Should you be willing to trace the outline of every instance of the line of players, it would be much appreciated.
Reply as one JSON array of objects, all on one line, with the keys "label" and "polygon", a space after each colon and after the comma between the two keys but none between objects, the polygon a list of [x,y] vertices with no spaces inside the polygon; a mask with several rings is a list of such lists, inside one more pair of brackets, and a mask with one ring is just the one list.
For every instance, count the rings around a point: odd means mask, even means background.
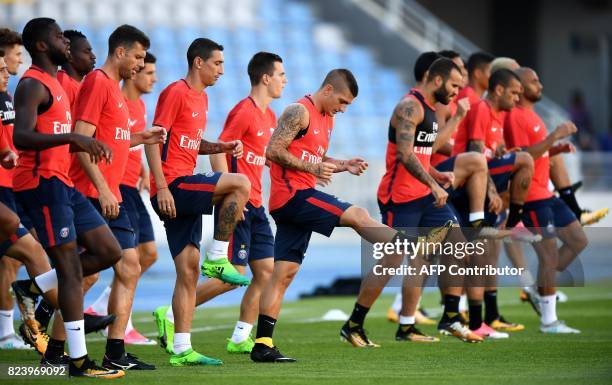
[{"label": "line of players", "polygon": [[[336,226],[350,226],[371,243],[417,236],[398,232],[392,227],[433,227],[441,237],[463,239],[462,232],[450,230],[458,222],[475,228],[478,236],[496,238],[509,235],[522,240],[539,240],[529,232],[494,230],[495,220],[485,218],[485,209],[499,215],[503,206],[498,194],[510,185],[510,209],[507,226],[513,228],[521,219],[535,227],[552,220],[565,244],[557,255],[549,256],[555,233],[543,234],[545,240],[536,244],[541,261],[562,260],[546,270],[549,285],[541,287],[542,330],[561,332],[568,329],[554,314],[554,275],[549,272],[566,267],[587,243],[574,215],[552,197],[529,199],[534,163],[528,152],[537,159],[559,139],[576,131],[566,123],[533,150],[526,138],[515,139],[527,152],[506,152],[503,142],[503,111],[513,110],[530,71],[497,70],[487,83],[488,97],[474,106],[462,100],[447,108],[464,84],[464,75],[453,59],[437,58],[424,67],[422,82],[399,103],[390,121],[386,171],[378,195],[384,224],[378,223],[364,210],[315,189],[316,184],[328,185],[334,172],[364,173],[368,165],[362,158],[339,160],[326,156],[335,113],[344,111],[358,94],[357,82],[348,69],[331,70],[318,90],[286,108],[277,122],[268,105],[282,94],[286,79],[280,56],[260,52],[248,63],[252,92],[230,112],[218,144],[203,140],[208,104],[205,88],[213,85],[223,73],[223,46],[204,38],[194,40],[187,52],[189,69],[186,77],[166,87],[159,98],[152,129],[144,130],[144,107],[138,96],[149,91],[154,80],[154,57],[146,52],[150,42],[144,33],[131,26],[120,26],[109,37],[109,53],[104,65],[80,81],[93,67],[91,49],[84,36],[74,33],[69,42],[53,19],[39,18],[28,22],[21,38],[34,63],[21,80],[16,90],[14,141],[20,160],[2,157],[15,165],[13,190],[27,217],[32,218],[39,244],[15,220],[15,211],[1,210],[7,226],[8,256],[23,243],[37,249],[35,262],[23,261],[33,279],[13,285],[25,323],[24,337],[43,354],[43,364],[69,363],[71,374],[111,378],[123,376],[126,369],[155,369],[124,350],[133,296],[139,276],[156,260],[149,223],[140,224],[145,212],[136,187],[141,171],[131,172],[131,182],[122,187],[131,148],[144,143],[150,170],[151,204],[163,221],[177,273],[172,304],[155,310],[161,345],[169,352],[172,366],[223,364],[193,351],[190,340],[191,319],[196,306],[239,285],[249,285],[241,305],[240,319],[226,348],[231,352],[249,352],[256,362],[293,362],[273,345],[272,336],[285,291],[301,265],[312,231],[329,236]],[[106,351],[101,368],[88,358],[84,340],[83,293],[96,279],[82,279],[113,265],[116,273],[108,293],[108,311],[116,318],[109,328]],[[468,342],[483,339],[482,309],[483,287],[472,287],[469,329],[459,315],[458,304],[463,284],[444,288],[445,311],[439,328]],[[355,346],[378,346],[368,339],[363,329],[364,318],[390,277],[366,276],[351,316],[340,335]],[[414,328],[414,313],[420,292],[418,285],[404,285],[405,300],[396,337],[401,340],[434,340]],[[211,279],[197,286],[203,214],[211,214],[215,206],[214,238],[200,271]],[[270,212],[277,225],[277,235],[273,237],[262,205],[261,178],[264,166],[269,164],[272,181]],[[464,148],[454,146],[457,156],[443,162],[446,168],[430,167],[430,157],[456,133]],[[43,343],[44,316],[32,306],[39,294],[44,296],[48,324],[52,309],[62,309],[63,326],[58,312],[48,344]],[[198,154],[211,154],[212,173],[193,175]],[[404,255],[389,255],[382,260],[388,266],[400,265]],[[456,215],[446,199],[464,202]],[[253,282],[243,276],[247,261],[253,271]],[[570,225],[574,238],[565,240],[561,233]],[[78,64],[78,52],[88,53],[90,59]],[[249,336],[256,319],[258,323],[255,342]],[[56,267],[49,268],[41,245]],[[64,341],[68,342],[70,359],[64,356]],[[475,129],[461,123],[473,119]],[[497,323],[513,326],[498,316]],[[131,165],[142,161],[134,154]],[[66,70],[55,75],[59,64]]]}]

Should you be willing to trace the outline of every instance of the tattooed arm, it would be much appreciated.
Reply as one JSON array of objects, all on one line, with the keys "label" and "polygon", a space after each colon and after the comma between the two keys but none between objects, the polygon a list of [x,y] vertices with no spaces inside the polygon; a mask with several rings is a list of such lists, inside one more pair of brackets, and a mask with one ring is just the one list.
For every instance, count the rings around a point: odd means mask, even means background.
[{"label": "tattooed arm", "polygon": [[429,174],[428,170],[425,170],[416,156],[413,151],[416,126],[421,123],[424,117],[424,113],[419,103],[410,97],[406,97],[396,106],[391,120],[391,124],[396,130],[396,136],[397,158],[409,173],[422,183],[430,188],[436,200],[436,206],[441,207],[446,203],[448,195]]},{"label": "tattooed arm", "polygon": [[402,100],[396,107],[391,120],[391,124],[396,130],[397,157],[409,173],[422,183],[430,187],[437,184],[433,178],[429,175],[428,171],[424,169],[413,151],[416,127],[423,119],[423,111],[419,104],[414,99],[407,97]]},{"label": "tattooed arm", "polygon": [[198,155],[206,155],[224,153],[228,153],[232,154],[235,158],[241,158],[243,154],[243,146],[241,140],[234,140],[229,142],[225,142],[219,141],[218,143],[212,142],[202,139],[200,145]]},{"label": "tattooed arm", "polygon": [[317,164],[306,162],[293,155],[287,150],[289,146],[299,132],[307,127],[309,123],[309,114],[305,107],[300,104],[294,103],[287,107],[280,117],[276,128],[273,133],[266,151],[266,159],[283,167],[310,173],[322,179],[329,180],[337,165],[325,161]]},{"label": "tattooed arm", "polygon": [[344,172],[347,171],[354,175],[360,175],[368,168],[368,163],[364,159],[360,158],[356,158],[345,160],[336,159],[326,156],[323,158],[323,162],[334,164],[336,167],[334,173]]}]

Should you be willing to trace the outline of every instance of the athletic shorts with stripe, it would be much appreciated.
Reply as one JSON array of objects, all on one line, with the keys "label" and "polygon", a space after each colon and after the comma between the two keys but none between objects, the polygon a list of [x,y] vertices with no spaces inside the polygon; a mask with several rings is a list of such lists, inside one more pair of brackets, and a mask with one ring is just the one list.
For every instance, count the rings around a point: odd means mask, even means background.
[{"label": "athletic shorts with stripe", "polygon": [[522,215],[522,221],[525,226],[540,234],[545,238],[552,238],[557,236],[556,229],[567,226],[577,220],[576,216],[566,204],[560,199],[556,197],[552,197],[546,199],[538,200],[525,203]]},{"label": "athletic shorts with stripe", "polygon": [[[119,204],[119,215],[113,219],[108,219],[103,217],[117,240],[122,250],[125,250],[135,248],[136,242],[134,230],[123,202]],[[96,210],[102,215],[102,209],[98,199],[88,198]]]},{"label": "athletic shorts with stripe", "polygon": [[136,245],[148,242],[154,241],[154,233],[152,223],[149,214],[138,190],[133,187],[125,185],[120,185],[120,190],[125,208],[135,234]]},{"label": "athletic shorts with stripe", "polygon": [[180,254],[187,245],[192,244],[199,250],[202,234],[202,215],[209,215],[213,213],[213,207],[212,200],[217,183],[222,174],[210,172],[205,174],[197,174],[176,178],[168,187],[173,197],[176,210],[176,218],[169,218],[160,214],[156,195],[150,199],[152,206],[164,224],[171,254],[173,258]]},{"label": "athletic shorts with stripe", "polygon": [[402,228],[409,239],[416,239],[416,237],[425,235],[433,228],[443,226],[449,221],[458,224],[459,222],[454,211],[449,204],[439,207],[435,207],[435,199],[431,193],[423,197],[409,202],[396,204],[392,202],[385,204],[378,200],[378,202],[383,221],[386,225],[397,229]]},{"label": "athletic shorts with stripe", "polygon": [[275,261],[287,261],[301,264],[313,231],[328,237],[332,234],[333,230],[340,225],[340,217],[352,204],[340,200],[334,196],[312,188],[296,191],[295,195],[283,206],[270,212],[276,224],[277,228],[275,237],[274,254]]},{"label": "athletic shorts with stripe", "polygon": [[[229,259],[232,264],[237,265],[246,266],[248,262],[274,257],[274,239],[268,218],[263,206],[257,207],[248,202],[246,206],[247,211],[244,212],[245,219],[238,222],[230,239],[229,252]],[[215,206],[215,225],[217,224],[218,218],[218,211],[219,206]]]},{"label": "athletic shorts with stripe", "polygon": [[41,245],[45,248],[57,246],[76,240],[78,235],[107,224],[89,200],[74,188],[68,186],[55,177],[48,179],[40,177],[39,185],[35,189],[20,191],[15,193],[16,198],[32,221]]},{"label": "athletic shorts with stripe", "polygon": [[2,203],[9,209],[18,216],[20,220],[20,224],[15,233],[11,235],[8,239],[0,243],[0,257],[4,255],[7,250],[19,239],[28,233],[32,226],[31,222],[23,210],[21,206],[16,200],[12,189],[5,187],[0,187],[0,203]]}]

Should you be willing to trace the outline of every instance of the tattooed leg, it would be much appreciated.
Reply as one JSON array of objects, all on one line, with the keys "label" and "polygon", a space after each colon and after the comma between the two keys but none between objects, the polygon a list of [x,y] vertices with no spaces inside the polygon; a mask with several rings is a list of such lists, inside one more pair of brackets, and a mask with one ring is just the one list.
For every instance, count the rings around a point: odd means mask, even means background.
[{"label": "tattooed leg", "polygon": [[236,174],[226,173],[221,176],[216,186],[213,198],[213,204],[220,204],[218,220],[215,227],[214,239],[221,241],[229,241],[237,222],[241,217],[249,197],[250,189],[250,183],[247,177],[241,174]]},{"label": "tattooed leg", "polygon": [[517,204],[524,204],[533,174],[534,164],[533,159],[527,152],[519,152],[516,157],[516,161],[514,167],[514,172],[511,180],[510,193],[510,202]]}]

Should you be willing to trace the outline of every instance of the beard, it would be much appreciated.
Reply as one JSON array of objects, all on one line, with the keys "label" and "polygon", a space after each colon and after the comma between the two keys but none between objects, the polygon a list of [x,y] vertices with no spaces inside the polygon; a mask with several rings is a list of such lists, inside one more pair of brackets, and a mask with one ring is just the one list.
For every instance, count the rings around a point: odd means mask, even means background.
[{"label": "beard", "polygon": [[63,52],[58,49],[53,49],[49,51],[49,57],[52,63],[57,66],[64,65],[68,63],[68,56],[65,50]]},{"label": "beard", "polygon": [[447,105],[450,103],[450,94],[446,89],[444,85],[443,85],[434,91],[434,97],[436,101],[442,104]]},{"label": "beard", "polygon": [[532,103],[535,103],[541,100],[542,95],[541,94],[535,94],[523,93],[523,97],[527,100]]}]

